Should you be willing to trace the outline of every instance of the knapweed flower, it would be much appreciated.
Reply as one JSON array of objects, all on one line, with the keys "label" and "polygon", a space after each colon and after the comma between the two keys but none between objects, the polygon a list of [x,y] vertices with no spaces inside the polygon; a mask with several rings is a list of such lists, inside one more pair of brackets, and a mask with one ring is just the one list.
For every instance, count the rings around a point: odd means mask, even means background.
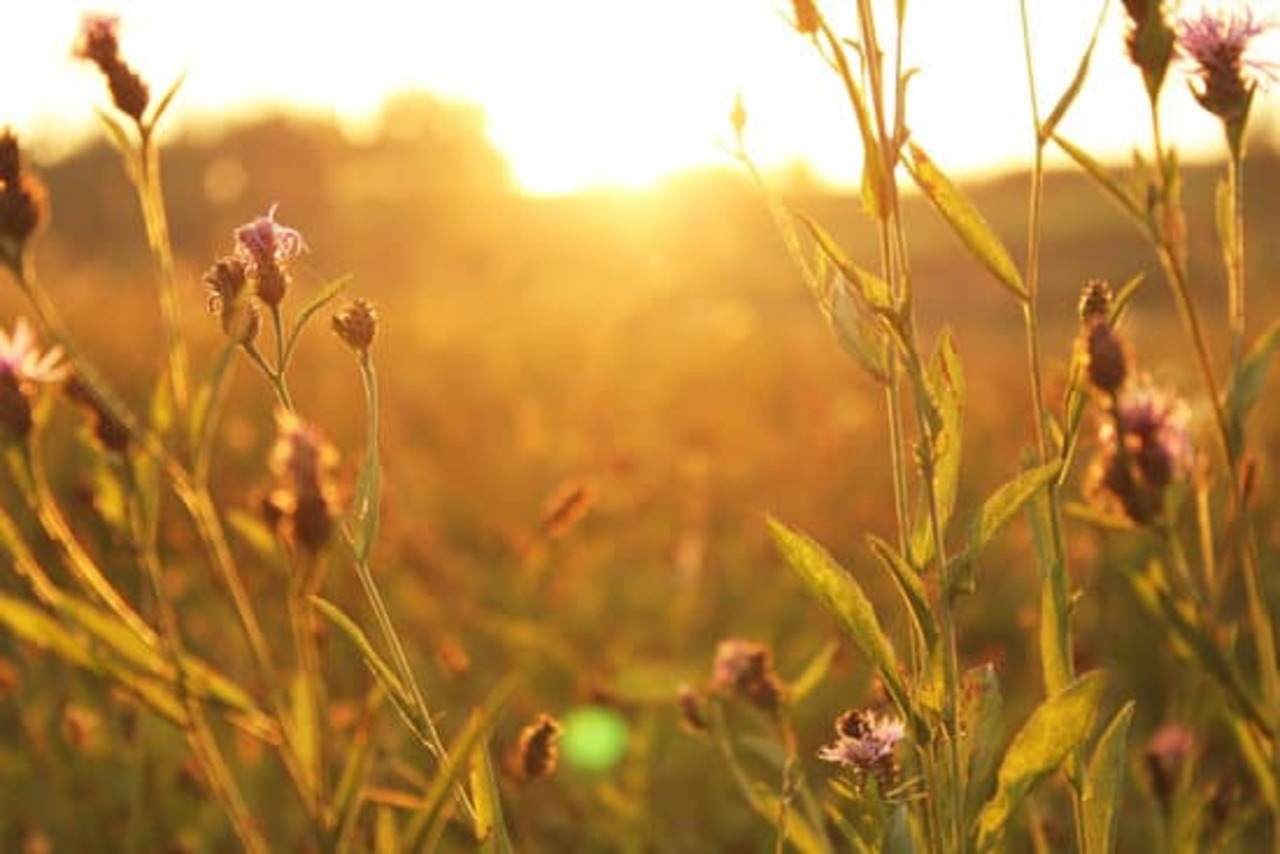
[{"label": "knapweed flower", "polygon": [[741,639],[726,639],[717,646],[710,683],[711,689],[721,694],[736,694],[764,711],[772,712],[777,710],[783,700],[784,688],[773,667],[771,650],[764,645],[753,641]]},{"label": "knapweed flower", "polygon": [[22,439],[28,435],[32,426],[31,401],[41,386],[54,384],[66,377],[67,369],[62,360],[62,348],[55,347],[44,353],[40,352],[35,336],[26,320],[19,317],[11,334],[0,329],[0,428],[13,438]]},{"label": "knapweed flower", "polygon": [[1129,19],[1129,26],[1126,38],[1126,46],[1130,59],[1141,71],[1150,97],[1155,98],[1162,86],[1173,57],[1176,36],[1165,15],[1164,0],[1124,0],[1124,6]]},{"label": "knapweed flower", "polygon": [[119,16],[91,12],[82,17],[80,30],[73,51],[73,55],[94,64],[105,77],[114,103],[119,110],[139,123],[150,99],[148,85],[120,58],[118,36]]},{"label": "knapweed flower", "polygon": [[16,268],[27,243],[47,218],[47,194],[43,185],[27,171],[22,168],[22,159],[18,140],[10,130],[0,131],[0,260]]},{"label": "knapweed flower", "polygon": [[1195,748],[1195,736],[1191,730],[1181,724],[1169,723],[1163,725],[1153,734],[1144,751],[1143,758],[1152,792],[1160,804],[1167,808],[1170,804],[1181,783],[1183,771]]},{"label": "knapweed flower", "polygon": [[356,299],[332,317],[332,326],[338,337],[351,348],[359,353],[367,352],[376,335],[378,319],[376,309],[364,299]]},{"label": "knapweed flower", "polygon": [[1201,106],[1227,123],[1242,123],[1247,115],[1253,95],[1258,85],[1276,79],[1276,65],[1258,55],[1255,49],[1257,38],[1273,27],[1272,23],[1258,19],[1248,5],[1238,2],[1233,8],[1204,6],[1195,13],[1182,18],[1177,22],[1177,42],[1179,50],[1191,63],[1200,85],[1191,87]]},{"label": "knapweed flower", "polygon": [[531,781],[544,778],[553,774],[558,766],[559,752],[559,744],[562,728],[558,721],[546,714],[540,714],[537,719],[522,729],[515,746],[509,758],[509,766],[514,776],[520,781]]},{"label": "knapweed flower", "polygon": [[299,231],[279,224],[274,218],[279,205],[273,205],[267,214],[241,226],[235,230],[236,253],[246,266],[248,272],[255,282],[255,292],[258,298],[269,307],[277,307],[284,297],[289,283],[288,264],[308,248]]},{"label": "knapweed flower", "polygon": [[1138,524],[1149,524],[1157,519],[1162,509],[1167,488],[1190,475],[1194,462],[1194,448],[1189,427],[1190,413],[1184,402],[1156,388],[1145,378],[1128,386],[1116,396],[1114,405],[1105,415],[1099,430],[1100,451],[1091,471],[1091,492],[1105,503],[1114,504],[1132,521]]},{"label": "knapweed flower", "polygon": [[280,409],[277,413],[277,438],[269,463],[278,483],[268,500],[277,520],[277,526],[287,541],[313,555],[319,552],[328,541],[339,511],[338,491],[333,477],[339,460],[338,453],[316,427],[303,421],[291,412]]},{"label": "knapweed flower", "polygon": [[882,793],[892,789],[896,784],[899,772],[895,750],[905,735],[905,727],[900,719],[866,710],[848,710],[837,719],[835,725],[837,740],[818,751],[819,758],[852,769],[858,778],[874,777]]},{"label": "knapweed flower", "polygon": [[248,280],[245,262],[237,256],[231,255],[218,259],[204,275],[202,280],[209,290],[207,303],[210,313],[219,315],[224,333],[230,338],[247,345],[256,338],[260,325],[258,310],[246,290]]}]

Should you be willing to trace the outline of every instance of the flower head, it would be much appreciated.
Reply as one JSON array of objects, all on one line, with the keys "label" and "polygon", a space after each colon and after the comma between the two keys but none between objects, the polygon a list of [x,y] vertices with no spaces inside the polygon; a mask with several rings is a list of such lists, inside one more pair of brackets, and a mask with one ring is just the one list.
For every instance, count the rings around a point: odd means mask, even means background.
[{"label": "flower head", "polygon": [[247,281],[246,265],[240,257],[233,255],[218,259],[202,278],[209,290],[208,305],[209,313],[219,315],[224,332],[228,337],[247,345],[256,338],[260,322],[256,306],[245,292]]},{"label": "flower head", "polygon": [[1124,0],[1124,6],[1129,19],[1129,25],[1126,37],[1126,46],[1130,59],[1142,73],[1149,96],[1155,99],[1163,85],[1174,51],[1175,34],[1166,17],[1164,0]]},{"label": "flower head", "polygon": [[1181,18],[1177,23],[1177,45],[1199,79],[1199,86],[1193,86],[1193,93],[1203,107],[1226,122],[1242,122],[1248,112],[1252,97],[1258,85],[1276,80],[1276,64],[1260,56],[1256,50],[1257,39],[1273,27],[1273,23],[1258,19],[1248,5],[1239,2],[1233,8],[1204,6],[1198,12]]},{"label": "flower head", "polygon": [[905,737],[905,728],[901,719],[861,709],[845,711],[836,721],[837,741],[818,750],[818,758],[853,769],[860,776],[873,775],[883,791],[892,788],[897,776],[896,747]]},{"label": "flower head", "polygon": [[283,299],[289,280],[287,264],[307,249],[301,233],[295,229],[280,225],[274,218],[279,205],[273,205],[265,216],[259,217],[235,229],[236,252],[255,281],[257,297],[269,306],[276,306]]},{"label": "flower head", "polygon": [[5,129],[0,135],[0,259],[12,266],[18,265],[27,242],[47,218],[47,194],[42,183],[22,167],[20,147],[16,135]]},{"label": "flower head", "polygon": [[1189,427],[1190,413],[1186,403],[1156,388],[1145,378],[1121,391],[1099,430],[1100,452],[1092,472],[1093,492],[1115,503],[1135,523],[1148,524],[1154,521],[1162,509],[1165,491],[1171,484],[1189,476],[1194,462],[1194,448]]},{"label": "flower head", "polygon": [[509,758],[509,765],[516,778],[522,781],[530,781],[547,777],[553,774],[558,766],[559,752],[559,744],[562,728],[558,721],[546,714],[540,714],[538,718],[523,729]]},{"label": "flower head", "polygon": [[271,454],[270,466],[277,479],[277,486],[268,499],[282,532],[287,540],[314,555],[328,542],[338,512],[338,491],[333,477],[339,460],[337,452],[317,427],[303,421],[291,412],[280,410],[277,414],[277,439]]},{"label": "flower head", "polygon": [[55,347],[44,353],[40,352],[35,336],[25,318],[19,318],[10,334],[0,328],[0,428],[14,437],[23,438],[29,433],[32,426],[31,400],[41,386],[57,383],[65,377],[68,369],[63,362],[61,348]]},{"label": "flower head", "polygon": [[118,109],[140,123],[149,101],[149,88],[139,75],[120,57],[118,36],[119,16],[99,13],[90,13],[82,16],[80,29],[73,50],[73,55],[94,64],[106,79],[113,101]]},{"label": "flower head", "polygon": [[332,323],[334,331],[342,341],[357,352],[366,352],[373,342],[377,329],[378,316],[374,307],[366,300],[356,299],[345,307],[342,311],[333,316]]},{"label": "flower head", "polygon": [[729,639],[721,642],[716,650],[710,687],[719,693],[734,693],[765,711],[775,711],[781,703],[785,689],[773,668],[772,655],[768,647],[757,642],[741,639]]}]

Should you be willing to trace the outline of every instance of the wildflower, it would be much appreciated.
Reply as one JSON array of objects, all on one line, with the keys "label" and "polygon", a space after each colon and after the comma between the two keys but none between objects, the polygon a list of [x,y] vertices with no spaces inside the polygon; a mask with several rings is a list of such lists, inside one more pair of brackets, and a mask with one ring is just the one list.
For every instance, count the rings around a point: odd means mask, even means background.
[{"label": "wildflower", "polygon": [[765,711],[774,712],[781,704],[785,690],[773,668],[771,651],[765,645],[752,641],[740,639],[727,639],[718,645],[715,656],[710,687],[719,693],[734,693]]},{"label": "wildflower", "polygon": [[90,433],[101,448],[106,451],[121,455],[127,452],[130,440],[130,435],[127,427],[111,414],[94,391],[77,376],[72,375],[65,384],[63,390],[69,400],[79,405],[86,415]]},{"label": "wildflower", "polygon": [[256,307],[245,292],[247,281],[246,265],[241,258],[233,255],[218,259],[202,278],[209,289],[208,306],[210,313],[219,315],[224,333],[229,337],[247,346],[257,337],[260,326],[260,318]]},{"label": "wildflower", "polygon": [[273,308],[279,304],[284,296],[290,280],[286,265],[308,248],[301,235],[296,229],[283,226],[275,221],[275,215],[278,205],[273,205],[267,214],[241,226],[235,230],[236,253],[244,263],[249,274],[254,280],[256,295],[266,305]]},{"label": "wildflower", "polygon": [[516,778],[522,781],[532,781],[553,775],[558,765],[559,753],[559,743],[562,727],[554,718],[546,714],[540,714],[537,719],[522,730],[509,760],[509,765]]},{"label": "wildflower", "polygon": [[1191,730],[1179,724],[1171,723],[1162,726],[1153,734],[1143,754],[1144,763],[1153,794],[1163,807],[1168,808],[1181,783],[1185,766],[1194,749],[1195,737]]},{"label": "wildflower", "polygon": [[17,138],[10,130],[0,131],[0,259],[14,268],[18,268],[25,245],[47,218],[47,193],[42,183],[22,167],[20,150]]},{"label": "wildflower", "polygon": [[31,328],[24,318],[19,318],[10,334],[0,330],[0,428],[14,438],[26,438],[32,427],[31,401],[40,386],[57,383],[65,377],[68,368],[62,363],[62,349],[56,346],[41,355]]},{"label": "wildflower", "polygon": [[316,427],[304,422],[291,412],[280,410],[277,414],[277,440],[271,454],[270,464],[279,484],[267,500],[278,527],[289,541],[304,548],[310,554],[318,553],[329,540],[338,511],[338,492],[332,476],[339,460],[337,452]]},{"label": "wildflower", "polygon": [[794,25],[797,31],[804,35],[813,35],[819,28],[821,19],[814,0],[793,0],[794,17],[795,15]]},{"label": "wildflower", "polygon": [[905,729],[903,722],[896,717],[879,715],[869,710],[848,710],[837,719],[835,725],[838,740],[818,750],[818,758],[850,768],[860,777],[871,776],[875,778],[882,792],[888,791],[896,784],[899,772],[896,756],[897,745],[904,739]]},{"label": "wildflower", "polygon": [[1177,44],[1183,55],[1189,59],[1199,80],[1199,86],[1192,86],[1193,94],[1204,109],[1217,116],[1230,127],[1242,130],[1257,85],[1276,78],[1276,65],[1259,57],[1253,49],[1257,38],[1272,28],[1273,24],[1257,19],[1249,6],[1240,4],[1234,10],[1201,8],[1198,13],[1184,17],[1177,22]]},{"label": "wildflower", "polygon": [[1129,360],[1126,345],[1109,322],[1105,320],[1095,320],[1085,328],[1083,335],[1087,374],[1092,385],[1101,392],[1110,395],[1117,393],[1123,386],[1127,377]]},{"label": "wildflower", "polygon": [[119,110],[141,124],[143,114],[149,102],[149,90],[147,84],[120,58],[118,36],[119,20],[118,16],[96,13],[90,13],[83,16],[80,30],[73,52],[74,56],[94,64],[106,79],[114,103]]},{"label": "wildflower", "polygon": [[1194,462],[1194,451],[1189,428],[1189,410],[1185,403],[1153,387],[1147,379],[1120,392],[1099,431],[1101,450],[1091,476],[1094,492],[1117,502],[1125,515],[1139,525],[1154,522],[1162,508],[1165,491],[1172,483],[1187,478]]},{"label": "wildflower", "polygon": [[360,353],[366,352],[373,342],[377,328],[377,313],[370,303],[362,299],[356,299],[332,318],[333,328],[338,337],[354,350]]},{"label": "wildflower", "polygon": [[706,732],[709,728],[704,709],[704,699],[698,691],[686,684],[680,686],[678,692],[678,701],[682,724],[691,732]]},{"label": "wildflower", "polygon": [[1126,47],[1131,60],[1142,72],[1149,95],[1153,100],[1161,89],[1174,52],[1175,34],[1164,13],[1164,0],[1123,0],[1130,24],[1126,39]]}]

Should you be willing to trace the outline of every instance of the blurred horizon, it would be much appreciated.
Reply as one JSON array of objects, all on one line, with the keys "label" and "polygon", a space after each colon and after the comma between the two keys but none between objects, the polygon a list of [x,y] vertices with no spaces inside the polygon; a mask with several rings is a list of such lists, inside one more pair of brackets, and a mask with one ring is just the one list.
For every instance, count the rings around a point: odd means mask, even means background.
[{"label": "blurred horizon", "polygon": [[[358,15],[290,2],[261,7],[239,0],[210,4],[132,0],[111,5],[54,0],[18,12],[25,37],[0,56],[0,76],[41,82],[41,86],[13,86],[0,103],[0,124],[16,127],[43,160],[58,160],[96,139],[93,106],[105,103],[99,79],[69,56],[80,17],[91,10],[121,15],[123,52],[149,82],[156,98],[177,77],[187,75],[169,121],[168,134],[198,134],[275,115],[330,120],[355,143],[377,135],[385,104],[417,91],[481,110],[483,132],[509,166],[515,189],[530,195],[559,195],[597,189],[645,189],[682,174],[733,165],[726,148],[732,99],[741,94],[748,113],[747,147],[769,172],[800,172],[837,191],[857,182],[862,155],[838,85],[808,43],[787,24],[790,2],[767,0],[746,4],[710,0],[694,9],[666,0],[639,12],[614,4],[556,0],[536,6],[497,1],[417,7],[371,0]],[[904,63],[921,68],[910,86],[908,123],[915,137],[946,169],[963,178],[986,178],[1021,171],[1030,161],[1029,105],[1015,3],[949,4],[941,0],[918,0],[911,6]],[[1142,87],[1122,48],[1125,24],[1120,4],[1111,4],[1086,87],[1062,127],[1063,133],[1107,161],[1128,160],[1134,143],[1143,148],[1149,132]],[[1042,5],[1031,10],[1039,99],[1047,113],[1074,73],[1102,3]],[[1163,100],[1169,139],[1193,162],[1221,157],[1220,128],[1194,104],[1182,80],[1174,79]],[[1277,139],[1277,115],[1264,92],[1252,126],[1259,141]],[[841,32],[853,29],[847,10],[823,4]],[[1255,4],[1262,15],[1275,17],[1280,0]],[[1066,162],[1051,148],[1050,167]]]}]

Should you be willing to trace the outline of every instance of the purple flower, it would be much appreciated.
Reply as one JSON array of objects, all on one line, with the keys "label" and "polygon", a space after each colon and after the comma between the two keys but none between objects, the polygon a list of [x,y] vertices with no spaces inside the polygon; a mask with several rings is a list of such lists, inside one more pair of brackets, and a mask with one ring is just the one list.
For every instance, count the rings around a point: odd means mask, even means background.
[{"label": "purple flower", "polygon": [[300,232],[295,229],[280,225],[274,220],[278,204],[274,204],[265,216],[259,217],[235,230],[237,254],[254,270],[286,263],[308,249]]},{"label": "purple flower", "polygon": [[1238,120],[1246,115],[1256,86],[1277,80],[1277,64],[1258,54],[1257,39],[1274,28],[1274,22],[1257,18],[1248,3],[1238,2],[1232,6],[1202,7],[1196,12],[1182,17],[1176,25],[1178,47],[1199,80],[1199,87],[1193,87],[1193,93],[1204,108],[1225,120]]},{"label": "purple flower", "polygon": [[1196,460],[1189,423],[1190,413],[1186,403],[1156,388],[1145,378],[1126,387],[1117,397],[1114,409],[1103,422],[1099,430],[1100,453],[1091,473],[1092,491],[1109,502],[1116,503],[1128,518],[1137,524],[1149,524],[1157,519],[1162,509],[1165,491],[1171,484],[1188,477]]},{"label": "purple flower", "polygon": [[882,792],[891,789],[897,778],[896,748],[905,736],[905,728],[901,719],[865,710],[850,710],[841,715],[836,722],[837,740],[818,751],[818,758],[852,769],[859,778],[869,774],[876,777]]},{"label": "purple flower", "polygon": [[21,383],[45,384],[58,382],[67,376],[68,368],[62,361],[63,351],[57,346],[42,354],[39,350],[34,334],[25,318],[18,318],[11,334],[0,329],[0,375],[11,377]]}]

